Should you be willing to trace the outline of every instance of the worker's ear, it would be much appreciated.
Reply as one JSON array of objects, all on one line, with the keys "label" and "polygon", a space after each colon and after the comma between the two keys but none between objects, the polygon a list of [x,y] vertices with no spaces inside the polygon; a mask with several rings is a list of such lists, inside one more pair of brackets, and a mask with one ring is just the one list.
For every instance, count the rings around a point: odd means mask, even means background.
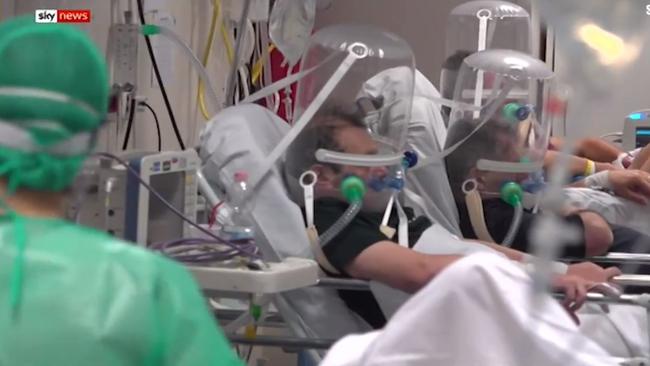
[{"label": "worker's ear", "polygon": [[316,164],[311,167],[311,170],[315,172],[317,177],[317,181],[315,185],[316,188],[322,190],[331,190],[336,189],[337,185],[337,175],[331,167],[324,165],[320,164]]}]

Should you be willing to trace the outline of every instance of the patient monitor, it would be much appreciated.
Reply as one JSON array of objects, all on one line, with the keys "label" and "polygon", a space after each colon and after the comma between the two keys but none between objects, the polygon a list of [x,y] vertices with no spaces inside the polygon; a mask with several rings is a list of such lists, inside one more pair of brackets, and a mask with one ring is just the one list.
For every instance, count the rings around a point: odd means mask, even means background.
[{"label": "patient monitor", "polygon": [[643,147],[650,143],[650,109],[646,109],[644,110],[636,111],[627,115],[624,124],[622,141],[624,150],[628,151]]},{"label": "patient monitor", "polygon": [[[78,181],[83,181],[83,197],[70,208],[76,214],[70,214],[80,224],[105,231],[114,236],[132,241],[144,246],[189,236],[189,225],[176,215],[142,184],[134,174],[129,173],[125,167],[111,159],[102,157],[87,164]],[[140,177],[146,183],[174,207],[191,220],[196,220],[197,204],[197,172],[200,166],[200,160],[194,149],[185,151],[149,152],[131,152],[120,156]]]},{"label": "patient monitor", "polygon": [[[130,158],[129,163],[152,188],[187,217],[195,221],[196,213],[197,187],[196,174],[200,164],[200,160],[194,150],[172,151],[153,154],[144,154]],[[126,180],[124,226],[124,237],[141,245],[147,246],[153,243],[189,236],[189,226],[170,210],[132,175],[127,175]]]}]

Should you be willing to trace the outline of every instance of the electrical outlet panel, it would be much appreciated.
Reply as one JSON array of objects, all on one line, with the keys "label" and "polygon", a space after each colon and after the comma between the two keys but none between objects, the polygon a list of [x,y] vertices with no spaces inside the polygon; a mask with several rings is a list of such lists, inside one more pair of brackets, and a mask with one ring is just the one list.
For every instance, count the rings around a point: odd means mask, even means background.
[{"label": "electrical outlet panel", "polygon": [[109,37],[111,41],[112,52],[113,58],[112,62],[113,68],[113,84],[122,87],[129,85],[134,88],[137,81],[137,58],[139,34],[139,26],[135,24],[113,24],[109,31]]}]

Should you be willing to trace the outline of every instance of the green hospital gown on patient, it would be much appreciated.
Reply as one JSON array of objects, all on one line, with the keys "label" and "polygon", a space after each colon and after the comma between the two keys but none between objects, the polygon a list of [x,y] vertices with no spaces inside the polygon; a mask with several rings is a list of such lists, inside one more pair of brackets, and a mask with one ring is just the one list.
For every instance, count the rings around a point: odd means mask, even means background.
[{"label": "green hospital gown on patient", "polygon": [[20,299],[17,306],[12,308],[10,299],[14,260],[16,256],[15,221],[5,217],[0,219],[0,366],[69,366],[174,365],[183,366],[218,365],[242,365],[217,327],[193,278],[182,266],[160,256],[129,244],[124,243],[97,231],[80,227],[62,220],[25,218],[26,236],[23,274]]}]

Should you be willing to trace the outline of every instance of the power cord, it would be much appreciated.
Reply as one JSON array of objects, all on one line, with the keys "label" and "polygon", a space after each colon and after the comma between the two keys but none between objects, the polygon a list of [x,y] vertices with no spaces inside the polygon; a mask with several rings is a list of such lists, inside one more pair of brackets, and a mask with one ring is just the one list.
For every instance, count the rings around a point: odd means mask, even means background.
[{"label": "power cord", "polygon": [[129,114],[127,125],[123,142],[122,149],[123,151],[127,149],[130,136],[134,119],[135,111],[135,97],[131,97],[131,102],[129,108],[130,109]]},{"label": "power cord", "polygon": [[[173,113],[169,100],[158,66],[153,50],[149,36],[145,35],[145,39],[148,51],[156,78],[161,90],[166,109],[167,109],[176,138],[180,146],[181,150],[185,150],[185,146]],[[144,17],[143,6],[143,0],[137,0],[137,5],[140,22],[143,27],[147,24]]]},{"label": "power cord", "polygon": [[162,144],[161,131],[159,121],[157,114],[153,108],[146,102],[142,101],[137,104],[143,106],[148,109],[151,113],[155,121],[157,131],[158,147],[158,152],[162,151]]},{"label": "power cord", "polygon": [[[123,151],[127,149],[130,138],[131,132],[133,129],[133,125],[135,113],[136,101],[136,96],[131,101],[128,121],[122,147]],[[154,119],[156,125],[158,145],[158,152],[162,151],[162,141],[160,125],[158,117],[155,111],[147,102],[143,101],[139,101],[136,105],[146,107],[151,113]]]}]

